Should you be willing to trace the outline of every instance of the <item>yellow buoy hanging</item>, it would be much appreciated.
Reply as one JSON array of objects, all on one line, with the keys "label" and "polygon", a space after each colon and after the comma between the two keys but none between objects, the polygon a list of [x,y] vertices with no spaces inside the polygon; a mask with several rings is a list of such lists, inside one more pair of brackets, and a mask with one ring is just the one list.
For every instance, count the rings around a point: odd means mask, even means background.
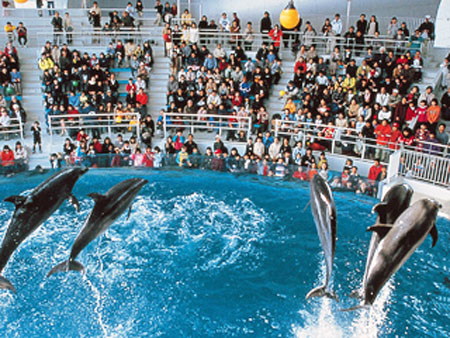
[{"label": "yellow buoy hanging", "polygon": [[27,2],[29,0],[13,0],[16,2],[22,4]]},{"label": "yellow buoy hanging", "polygon": [[280,17],[279,19],[282,26],[286,29],[292,29],[296,27],[300,21],[299,14],[294,5],[293,0],[290,0],[288,4],[285,9],[281,12]]}]

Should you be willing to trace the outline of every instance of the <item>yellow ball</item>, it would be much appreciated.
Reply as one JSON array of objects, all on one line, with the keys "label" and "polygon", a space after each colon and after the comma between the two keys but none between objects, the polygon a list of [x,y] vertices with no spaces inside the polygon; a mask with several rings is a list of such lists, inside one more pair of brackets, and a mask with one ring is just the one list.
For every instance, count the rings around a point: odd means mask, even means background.
[{"label": "yellow ball", "polygon": [[295,28],[298,24],[300,20],[298,11],[295,8],[291,9],[285,9],[281,12],[280,17],[279,19],[282,26],[287,29],[291,29]]},{"label": "yellow ball", "polygon": [[283,96],[287,93],[283,90],[281,90],[279,93],[280,96]]},{"label": "yellow ball", "polygon": [[15,2],[20,3],[25,3],[29,0],[14,0]]}]

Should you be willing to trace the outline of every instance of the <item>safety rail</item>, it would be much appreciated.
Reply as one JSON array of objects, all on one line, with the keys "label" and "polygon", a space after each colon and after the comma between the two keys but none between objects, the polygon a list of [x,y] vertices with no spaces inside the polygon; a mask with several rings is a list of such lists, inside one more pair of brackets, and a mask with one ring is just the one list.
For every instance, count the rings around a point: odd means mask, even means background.
[{"label": "safety rail", "polygon": [[[111,31],[93,30],[87,30],[75,31],[68,33],[69,32],[62,32],[56,33],[61,40],[65,40],[70,33],[73,42],[72,45],[75,46],[86,47],[95,45],[100,46],[104,45],[107,46],[108,42],[120,40],[125,41],[131,39],[133,39],[135,43],[140,44],[148,40],[152,40],[154,38],[150,32],[143,30],[140,31],[131,29],[124,29]],[[36,38],[29,41],[28,46],[41,46],[46,41],[54,41],[55,33],[49,30],[47,31],[40,31],[35,34]]]},{"label": "safety rail", "polygon": [[[339,47],[341,51],[348,46],[354,52],[355,56],[364,56],[368,48],[372,48],[376,52],[383,46],[387,51],[391,50],[397,55],[415,49],[422,51],[425,44],[421,43],[419,48],[412,47],[407,39],[403,40],[398,40],[383,36],[377,38],[373,37],[364,37],[364,44],[358,44],[352,40],[349,40],[341,36],[328,36],[318,35],[310,36],[302,32],[285,32],[280,42],[280,50],[287,50],[284,42],[288,42],[288,48],[292,48],[292,44],[296,41],[297,46],[304,45],[308,47],[315,46],[317,54],[332,54],[335,47]],[[245,49],[251,51],[257,51],[261,46],[263,42],[269,43],[274,41],[266,34],[256,33],[249,35],[241,32],[236,33],[206,30],[200,30],[198,33],[198,43],[201,45],[206,45],[210,50],[214,50],[217,43],[233,46],[241,45]],[[178,40],[189,42],[189,35],[188,31],[184,34],[181,30]]]},{"label": "safety rail", "polygon": [[401,150],[397,171],[398,175],[416,179],[437,185],[441,185],[450,189],[450,158],[445,158],[421,152],[406,150]]},{"label": "safety rail", "polygon": [[223,131],[239,132],[243,130],[246,134],[247,141],[251,136],[251,118],[232,115],[204,114],[167,113],[163,113],[163,129],[164,137],[167,137],[169,129],[189,129],[193,135],[196,130],[205,131],[214,131],[221,136]]},{"label": "safety rail", "polygon": [[[41,17],[52,17],[54,12],[58,12],[62,14],[69,11],[71,18],[80,17],[88,17],[89,11],[92,7],[86,8],[69,8],[65,7],[51,8],[44,6],[41,8],[15,8],[9,7],[5,9],[10,16],[19,19],[35,19]],[[117,8],[104,8],[100,8],[102,18],[103,17],[108,17],[110,12],[117,11],[120,16],[125,11],[125,7]],[[156,10],[152,8],[144,8],[142,12],[144,17],[152,16],[156,18]],[[136,19],[140,18],[135,10],[135,15]]]},{"label": "safety rail", "polygon": [[24,137],[24,125],[21,120],[20,116],[16,118],[10,118],[9,123],[5,125],[0,124],[0,137],[5,138],[3,139],[8,139],[10,135],[13,136],[18,135],[23,141]]},{"label": "safety rail", "polygon": [[[396,150],[401,148],[407,151],[413,151],[447,158],[450,154],[450,145],[443,144],[424,141],[417,141],[414,146],[409,146],[397,143],[393,144],[379,145],[375,138],[359,137],[356,129],[319,124],[275,119],[273,123],[275,135],[292,137],[301,141],[305,145],[308,140],[312,143],[316,140],[319,140],[319,144],[326,145],[328,150],[333,154],[339,154],[338,150],[342,150],[344,144],[344,149],[349,150],[347,155],[351,155],[365,159],[375,156],[381,156],[381,161],[387,163],[389,155]],[[348,130],[352,134],[346,135]]]},{"label": "safety rail", "polygon": [[76,114],[54,115],[48,115],[48,128],[51,139],[51,143],[53,144],[53,135],[58,133],[65,134],[66,130],[68,135],[75,135],[80,129],[84,129],[86,132],[90,131],[99,135],[107,133],[110,138],[113,132],[117,132],[122,133],[126,131],[132,132],[135,131],[136,138],[140,142],[140,123],[139,123],[141,115],[138,113],[125,113],[121,114],[109,113],[96,113],[94,114]]}]

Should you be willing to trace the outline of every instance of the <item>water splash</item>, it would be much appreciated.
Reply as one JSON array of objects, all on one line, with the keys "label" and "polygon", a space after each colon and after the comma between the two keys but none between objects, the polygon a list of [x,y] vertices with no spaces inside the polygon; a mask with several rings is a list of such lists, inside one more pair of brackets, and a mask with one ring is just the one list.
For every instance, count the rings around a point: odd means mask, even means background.
[{"label": "water splash", "polygon": [[[336,317],[337,310],[335,305],[336,301],[325,296],[320,298],[314,298],[309,301],[311,302],[315,302],[311,312],[304,309],[299,311],[300,316],[304,318],[304,323],[303,327],[293,327],[293,332],[296,337],[307,338],[314,338],[318,337],[329,338],[337,338],[344,337],[344,329],[340,326]],[[323,253],[320,253],[321,261],[318,280],[322,281],[325,279],[326,271],[326,264],[323,258]],[[333,287],[332,281],[331,279],[329,287]]]},{"label": "water splash", "polygon": [[375,338],[379,336],[386,320],[389,310],[387,306],[394,289],[394,281],[392,277],[384,286],[373,305],[368,309],[363,309],[358,311],[358,316],[352,324],[351,329],[353,332],[352,336],[356,338],[360,337]]}]

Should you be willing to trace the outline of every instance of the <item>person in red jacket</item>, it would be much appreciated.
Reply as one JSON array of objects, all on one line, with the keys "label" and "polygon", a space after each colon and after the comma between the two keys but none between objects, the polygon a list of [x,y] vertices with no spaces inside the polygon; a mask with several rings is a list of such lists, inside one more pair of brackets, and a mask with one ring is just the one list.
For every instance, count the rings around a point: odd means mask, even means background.
[{"label": "person in red jacket", "polygon": [[411,129],[407,128],[405,128],[402,133],[398,141],[400,145],[407,146],[411,146],[414,144],[415,138],[413,134],[412,133]]},{"label": "person in red jacket", "polygon": [[136,92],[136,86],[133,81],[133,78],[129,78],[129,80],[126,86],[126,91],[129,92],[130,92],[132,88],[134,92],[135,90]]},{"label": "person in red jacket", "polygon": [[279,49],[283,33],[282,32],[278,24],[277,23],[274,27],[268,34],[272,39],[275,47],[276,51]]},{"label": "person in red jacket", "polygon": [[374,181],[376,180],[378,176],[381,171],[382,166],[380,163],[379,159],[375,159],[374,162],[374,164],[370,167],[368,177],[369,180]]},{"label": "person in red jacket", "polygon": [[390,139],[391,134],[392,130],[386,119],[384,119],[381,124],[380,124],[376,127],[374,132],[376,136],[376,142],[378,147],[377,148],[375,152],[375,157],[380,158],[381,161],[384,161],[387,154],[388,153],[381,148],[387,146]]},{"label": "person in red jacket", "polygon": [[3,150],[0,154],[1,158],[1,164],[5,173],[8,174],[12,172],[13,171],[14,163],[14,152],[10,149],[8,145],[3,146]]},{"label": "person in red jacket", "polygon": [[148,95],[145,93],[143,88],[140,88],[136,96],[136,101],[142,104],[145,108],[148,102]]},{"label": "person in red jacket", "polygon": [[400,130],[399,129],[399,125],[398,123],[394,123],[392,127],[392,130],[389,141],[389,148],[395,150],[399,149],[399,140],[402,134]]}]

